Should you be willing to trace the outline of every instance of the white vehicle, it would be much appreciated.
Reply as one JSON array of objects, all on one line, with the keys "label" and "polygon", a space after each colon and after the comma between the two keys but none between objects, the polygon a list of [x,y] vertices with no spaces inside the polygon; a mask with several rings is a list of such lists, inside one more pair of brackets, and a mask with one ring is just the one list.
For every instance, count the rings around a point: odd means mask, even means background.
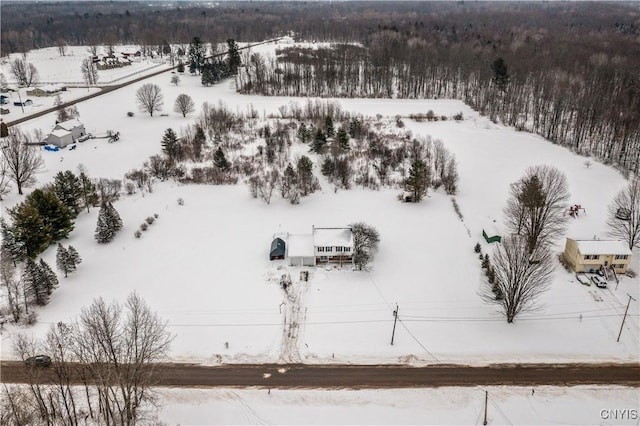
[{"label": "white vehicle", "polygon": [[592,277],[591,275],[591,279],[596,286],[600,288],[605,288],[607,287],[607,283],[604,279],[597,275],[593,275]]}]

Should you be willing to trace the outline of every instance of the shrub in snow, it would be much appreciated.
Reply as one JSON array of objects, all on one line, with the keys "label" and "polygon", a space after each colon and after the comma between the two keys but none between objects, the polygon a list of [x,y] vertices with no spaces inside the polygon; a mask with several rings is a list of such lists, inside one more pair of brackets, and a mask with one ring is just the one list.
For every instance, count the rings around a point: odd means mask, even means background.
[{"label": "shrub in snow", "polygon": [[154,218],[156,218],[156,220],[159,216],[159,214],[155,213],[154,214]]},{"label": "shrub in snow", "polygon": [[481,253],[481,247],[480,243],[477,243],[474,248],[474,251],[477,253]]},{"label": "shrub in snow", "polygon": [[134,115],[134,113],[132,112],[127,112],[127,116],[129,117],[133,117]]},{"label": "shrub in snow", "polygon": [[153,223],[155,220],[156,219],[152,216],[150,216],[145,219],[147,221],[145,222],[149,224],[149,225],[153,224]]},{"label": "shrub in snow", "polygon": [[453,116],[453,118],[454,120],[459,121],[463,120],[463,113],[461,112],[458,113]]},{"label": "shrub in snow", "polygon": [[136,230],[134,233],[134,237],[136,238],[140,238],[142,234],[140,230]]},{"label": "shrub in snow", "polygon": [[177,201],[178,205],[183,206],[184,204],[184,200],[182,198],[178,198]]},{"label": "shrub in snow", "polygon": [[146,231],[148,228],[148,224],[145,222],[144,222],[140,225],[140,229],[143,231]]}]

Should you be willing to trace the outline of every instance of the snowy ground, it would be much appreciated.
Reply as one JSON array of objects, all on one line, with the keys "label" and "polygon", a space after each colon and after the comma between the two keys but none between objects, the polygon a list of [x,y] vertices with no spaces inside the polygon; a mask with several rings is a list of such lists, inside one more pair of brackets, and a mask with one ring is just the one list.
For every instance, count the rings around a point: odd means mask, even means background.
[{"label": "snowy ground", "polygon": [[[435,389],[353,390],[325,390],[321,391],[264,389],[242,390],[237,389],[193,390],[161,389],[161,408],[157,418],[169,425],[215,424],[240,425],[257,424],[261,425],[280,424],[373,424],[482,425],[484,417],[485,388],[439,388]],[[614,387],[574,387],[570,388],[538,387],[532,395],[532,388],[488,387],[487,421],[489,425],[515,424],[522,425],[597,425],[637,425],[639,405],[637,389]],[[624,409],[636,411],[622,413]]]},{"label": "snowy ground", "polygon": [[[335,192],[325,180],[323,190],[292,206],[275,196],[270,206],[250,197],[246,186],[186,186],[173,183],[157,184],[151,194],[125,196],[115,204],[126,226],[111,244],[99,247],[93,239],[97,210],[81,214],[67,243],[77,248],[84,260],[77,272],[62,280],[49,305],[38,310],[39,324],[20,331],[42,336],[52,323],[71,320],[96,297],[122,300],[134,289],[167,321],[175,338],[171,355],[173,360],[209,363],[255,361],[354,362],[408,362],[412,363],[461,362],[476,364],[510,361],[638,361],[640,351],[637,301],[632,303],[620,343],[615,342],[629,293],[638,300],[638,279],[627,278],[605,290],[579,285],[574,276],[559,269],[539,312],[525,314],[515,324],[507,325],[494,308],[484,304],[477,295],[483,280],[474,245],[482,241],[481,228],[499,221],[510,183],[518,179],[529,165],[552,163],[567,174],[573,203],[585,206],[587,214],[571,220],[567,237],[606,237],[605,213],[612,196],[626,183],[617,171],[594,161],[590,168],[584,166],[585,159],[533,135],[491,123],[457,100],[339,99],[343,109],[364,115],[393,117],[432,110],[439,116],[464,112],[464,122],[417,123],[404,119],[415,136],[428,135],[441,139],[458,160],[461,179],[457,198],[465,221],[457,218],[449,197],[438,191],[417,206],[396,202],[397,190],[356,190]],[[91,140],[78,145],[76,151],[42,152],[47,168],[38,176],[39,186],[49,182],[55,173],[85,164],[91,176],[118,178],[160,151],[160,140],[166,127],[179,131],[193,120],[199,111],[186,118],[172,112],[174,98],[187,92],[198,104],[223,102],[236,112],[246,112],[252,107],[262,115],[278,114],[278,106],[307,100],[278,97],[243,96],[235,93],[231,80],[205,89],[197,77],[183,76],[178,87],[171,85],[169,73],[150,79],[163,88],[166,116],[149,117],[137,112],[134,93],[143,82],[77,105],[88,132],[99,133],[112,129],[120,132],[121,141],[110,145],[104,140]],[[289,268],[282,262],[268,262],[268,250],[274,232],[305,233],[315,226],[340,226],[363,220],[381,231],[381,248],[370,272],[313,268],[308,285],[298,282],[300,268]],[[280,306],[285,297],[278,283],[281,275],[289,273],[296,285],[296,306]],[[50,129],[55,118],[51,114],[28,122],[22,129]],[[159,218],[138,241],[132,235],[145,218],[158,212]],[[2,333],[2,358],[11,358],[11,326]],[[393,347],[389,344],[396,302],[400,318]],[[290,342],[283,340],[285,326],[293,321],[298,331]],[[2,211],[22,199],[13,192],[2,203]],[[56,251],[51,247],[42,257],[53,265]],[[640,271],[640,252],[635,255],[632,269]],[[296,312],[295,317],[285,318],[285,312]],[[136,111],[135,117],[126,117],[126,111]],[[184,207],[175,201],[184,198]]]}]

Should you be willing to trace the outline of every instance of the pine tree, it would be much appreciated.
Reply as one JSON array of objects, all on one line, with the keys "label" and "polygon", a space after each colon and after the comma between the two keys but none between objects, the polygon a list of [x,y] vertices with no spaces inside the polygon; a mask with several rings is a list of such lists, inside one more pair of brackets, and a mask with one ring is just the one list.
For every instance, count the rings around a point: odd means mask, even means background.
[{"label": "pine tree", "polygon": [[346,151],[350,149],[349,142],[349,136],[345,129],[344,128],[340,128],[337,133],[336,137],[338,144],[338,145],[342,150]]},{"label": "pine tree", "polygon": [[39,269],[39,274],[42,280],[42,285],[46,290],[48,295],[52,294],[53,290],[59,286],[59,282],[56,275],[48,264],[42,259],[40,259],[38,267]]},{"label": "pine tree", "polygon": [[296,136],[297,136],[301,143],[307,143],[309,139],[309,131],[306,126],[305,123],[301,123],[299,127],[298,128]]},{"label": "pine tree", "polygon": [[7,223],[4,218],[0,217],[0,235],[1,247],[8,252],[14,265],[15,266],[26,258],[27,255],[24,243],[18,239],[16,229]]},{"label": "pine tree", "polygon": [[56,241],[67,237],[74,227],[73,220],[73,215],[67,206],[62,203],[52,190],[46,190],[36,189],[25,198],[25,203],[29,204],[36,208],[44,224],[50,230],[51,240]]},{"label": "pine tree", "polygon": [[79,179],[72,171],[68,170],[64,172],[58,172],[54,178],[53,190],[55,194],[62,203],[69,208],[74,218],[79,214],[82,195],[82,187]]},{"label": "pine tree", "polygon": [[213,159],[215,166],[219,168],[220,170],[224,172],[228,171],[230,165],[224,154],[221,147],[220,148],[219,146],[214,155],[214,159]]},{"label": "pine tree", "polygon": [[404,187],[407,192],[411,193],[412,197],[412,202],[420,202],[427,193],[427,189],[429,185],[429,173],[426,164],[421,160],[415,160],[409,172],[409,177],[405,179]]},{"label": "pine tree", "polygon": [[335,130],[333,120],[332,118],[329,114],[325,119],[325,129],[327,137],[333,137],[335,134]]},{"label": "pine tree", "polygon": [[22,279],[25,291],[25,296],[31,303],[35,303],[38,305],[46,305],[49,300],[49,296],[48,287],[43,276],[42,271],[36,262],[32,259],[27,259],[23,272]]},{"label": "pine tree", "polygon": [[205,48],[200,38],[196,36],[192,40],[189,47],[188,54],[190,58],[190,71],[192,74],[201,69],[202,63],[204,58]]},{"label": "pine tree", "polygon": [[167,128],[163,136],[161,144],[163,153],[172,160],[176,159],[178,148],[178,138],[175,132],[171,128]]},{"label": "pine tree", "polygon": [[30,204],[23,202],[8,211],[13,221],[13,235],[15,239],[16,245],[21,247],[22,253],[28,258],[32,259],[47,248],[52,240],[50,225],[45,224],[41,216],[36,208]]},{"label": "pine tree", "polygon": [[98,243],[108,243],[114,238],[117,231],[122,228],[122,221],[119,215],[111,203],[103,203],[101,206],[98,217],[95,233],[95,238]]},{"label": "pine tree", "polygon": [[80,256],[78,252],[73,246],[69,246],[67,250],[68,252],[68,262],[71,269],[71,270],[75,271],[77,269],[77,265],[81,263],[82,262],[82,258]]},{"label": "pine tree", "polygon": [[332,177],[335,171],[335,163],[330,157],[326,157],[322,164],[321,168],[321,172],[324,176],[328,177]]},{"label": "pine tree", "polygon": [[315,190],[315,182],[314,177],[312,171],[313,166],[313,162],[306,156],[302,156],[297,163],[298,187],[302,196],[306,196],[307,195]]},{"label": "pine tree", "polygon": [[500,91],[505,91],[510,78],[508,68],[505,61],[502,57],[498,57],[492,64],[491,66],[493,73],[493,81],[496,85]]},{"label": "pine tree", "polygon": [[87,212],[90,212],[89,206],[97,206],[99,198],[95,185],[87,175],[84,171],[81,171],[78,177],[81,191],[80,199],[82,203],[82,206],[87,208]]},{"label": "pine tree", "polygon": [[237,74],[237,70],[241,63],[241,58],[238,50],[238,46],[234,39],[227,39],[228,51],[228,66],[230,74],[234,75]]},{"label": "pine tree", "polygon": [[312,141],[311,151],[319,154],[323,154],[326,150],[327,139],[325,135],[322,131],[321,129],[318,129],[314,138],[313,143]]},{"label": "pine tree", "polygon": [[297,181],[297,175],[291,163],[289,163],[283,174],[283,177],[280,183],[281,196],[284,198],[288,198],[292,191],[296,191]]},{"label": "pine tree", "polygon": [[68,275],[69,269],[69,261],[68,263],[69,255],[68,250],[60,243],[58,243],[56,254],[56,268],[65,274],[65,279]]},{"label": "pine tree", "polygon": [[213,84],[217,81],[216,77],[216,73],[213,65],[209,63],[205,63],[202,67],[201,72],[201,84],[205,86],[209,86]]}]

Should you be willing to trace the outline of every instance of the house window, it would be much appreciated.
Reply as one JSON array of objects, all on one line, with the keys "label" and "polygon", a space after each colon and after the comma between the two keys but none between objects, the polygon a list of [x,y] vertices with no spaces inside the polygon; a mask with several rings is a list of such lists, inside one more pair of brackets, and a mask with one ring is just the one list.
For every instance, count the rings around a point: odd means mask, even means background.
[{"label": "house window", "polygon": [[624,260],[628,258],[628,256],[626,255],[615,255],[615,259],[620,259]]},{"label": "house window", "polygon": [[336,252],[341,252],[343,251],[343,247],[336,247]]},{"label": "house window", "polygon": [[599,255],[585,255],[585,260],[595,260],[599,259]]},{"label": "house window", "polygon": [[350,252],[351,250],[351,248],[349,247],[344,247],[344,252]]},{"label": "house window", "polygon": [[615,269],[623,269],[625,265],[621,264],[615,264],[611,266]]},{"label": "house window", "polygon": [[325,248],[325,252],[332,252],[332,247],[328,246],[326,247]]},{"label": "house window", "polygon": [[317,250],[319,252],[324,252],[324,247],[318,247]]}]

